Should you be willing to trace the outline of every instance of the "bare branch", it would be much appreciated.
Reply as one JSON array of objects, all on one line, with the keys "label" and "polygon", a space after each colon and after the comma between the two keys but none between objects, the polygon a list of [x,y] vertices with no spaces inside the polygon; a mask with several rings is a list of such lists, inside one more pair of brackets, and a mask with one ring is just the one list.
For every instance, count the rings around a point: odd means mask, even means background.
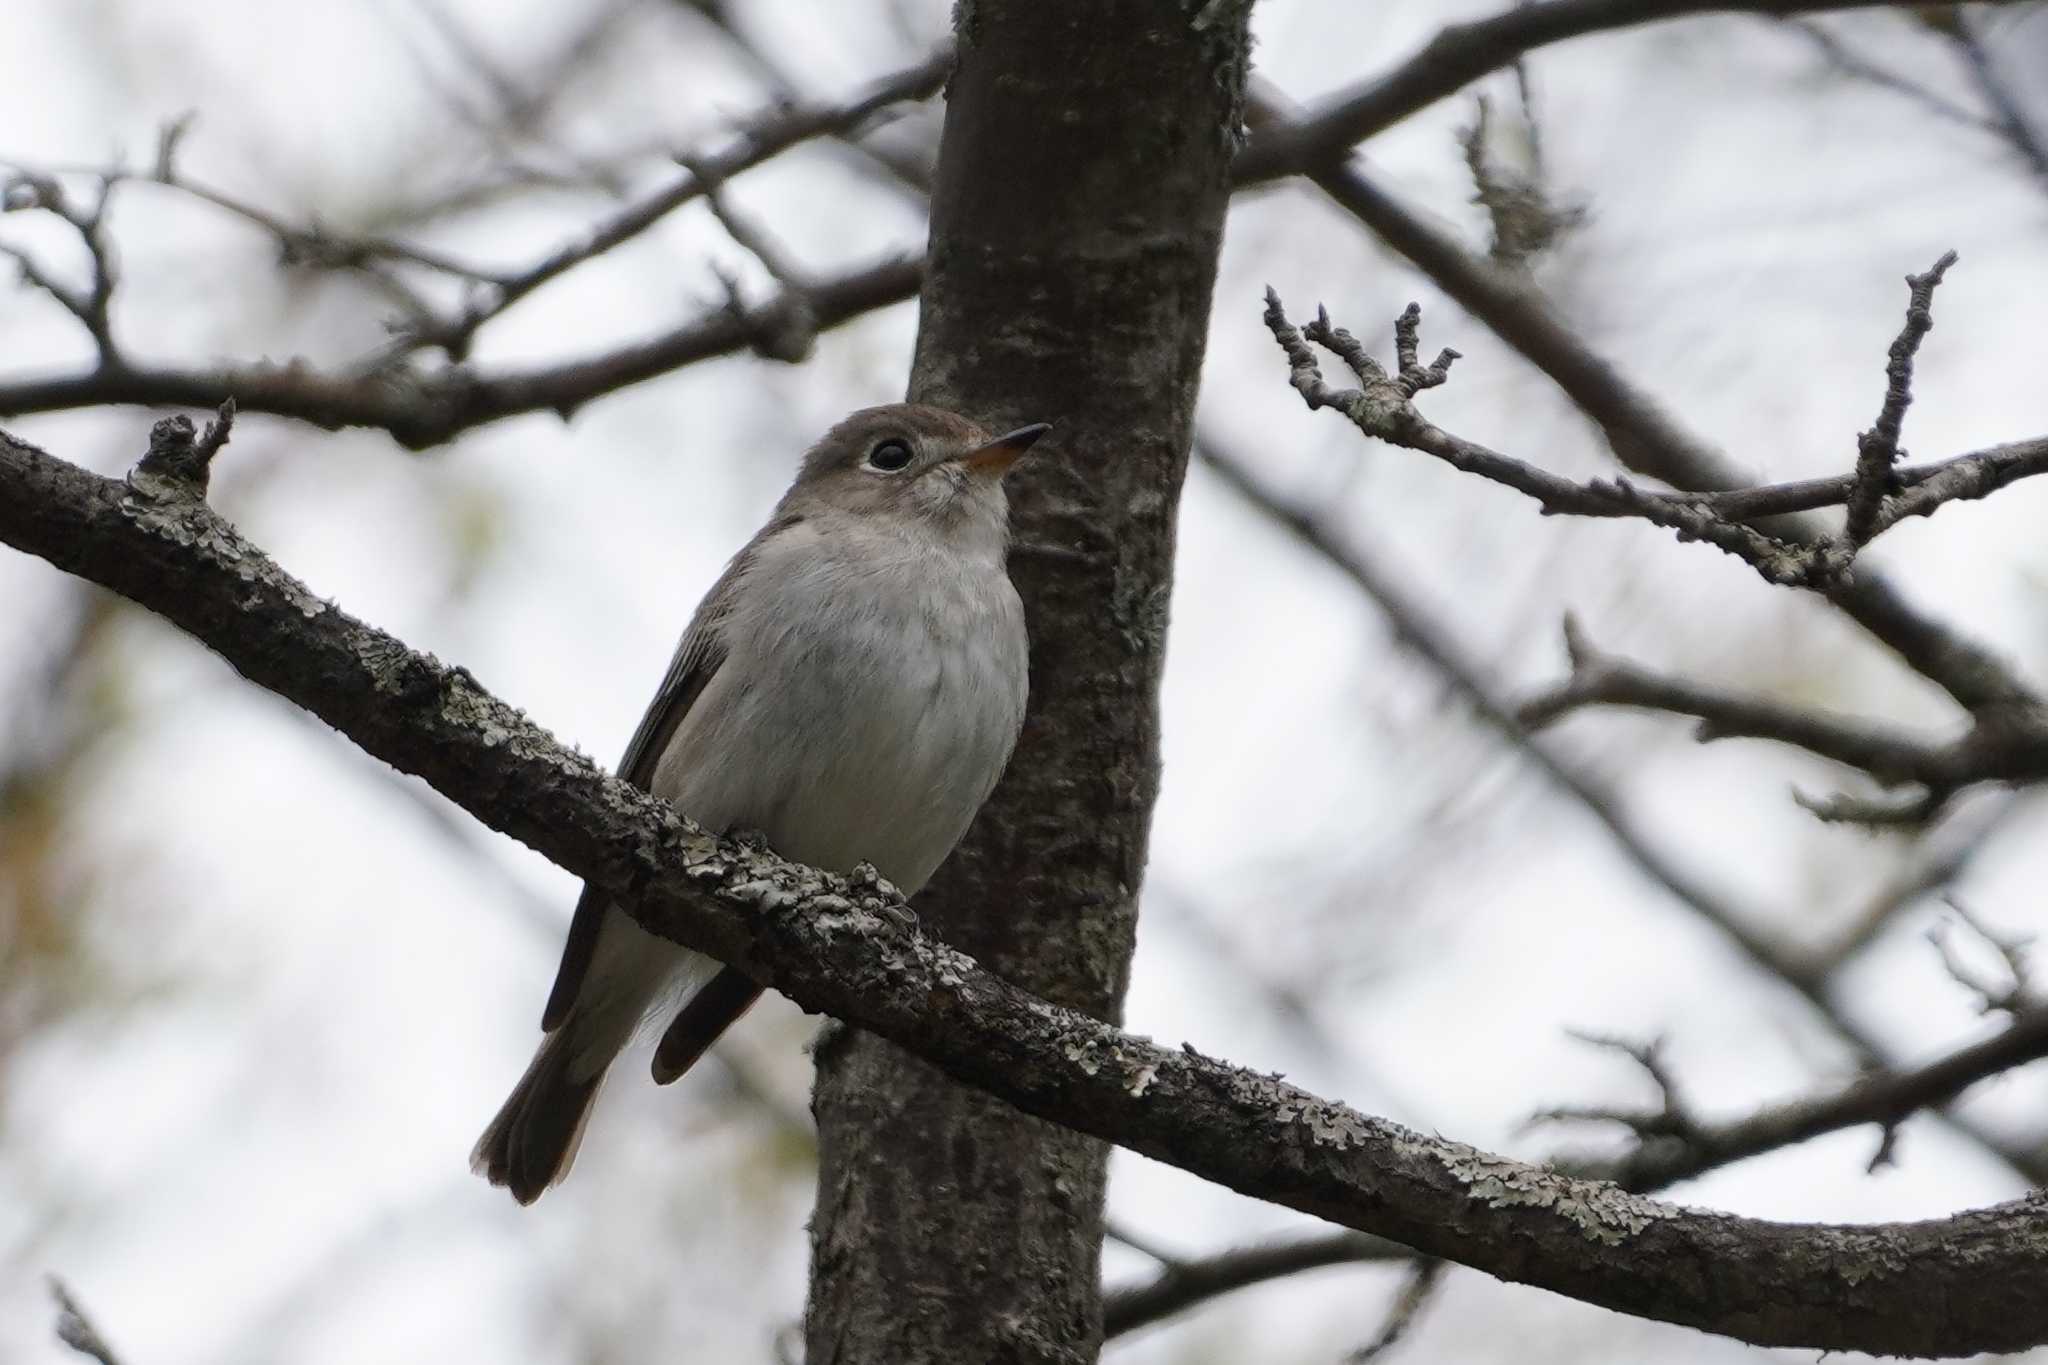
[{"label": "bare branch", "polygon": [[[411,449],[425,449],[485,423],[528,412],[552,411],[566,418],[594,399],[696,362],[767,345],[787,327],[787,314],[798,302],[784,296],[739,311],[723,308],[655,337],[596,355],[528,369],[478,373],[462,367],[434,371],[394,370],[351,377],[324,373],[302,365],[230,367],[212,371],[142,368],[0,384],[0,416],[113,404],[216,407],[232,394],[240,410],[290,417],[324,428],[366,427],[383,429]],[[819,282],[802,297],[821,333],[915,295],[923,276],[921,260],[885,262]]]},{"label": "bare branch", "polygon": [[1798,34],[1811,44],[1830,69],[1843,76],[1905,97],[1926,111],[1940,118],[1978,131],[2003,135],[2005,130],[2000,124],[1955,103],[1937,91],[1863,57],[1819,22],[1799,18],[1782,18],[1777,21],[1784,30]]},{"label": "bare branch", "polygon": [[1835,715],[1819,708],[1789,705],[1657,673],[1595,648],[1577,621],[1568,616],[1565,629],[1571,672],[1566,681],[1528,698],[1516,710],[1522,724],[1539,729],[1586,705],[1608,705],[1641,708],[1692,717],[1700,722],[1695,735],[1702,742],[1731,738],[1763,738],[1796,747],[1862,771],[1890,786],[1912,782],[1952,788],[1959,780],[1957,747],[1917,737],[1876,723]]},{"label": "bare branch", "polygon": [[1902,455],[1899,445],[1905,411],[1911,401],[1911,380],[1914,356],[1933,324],[1931,309],[1933,292],[1958,257],[1953,250],[1946,252],[1925,275],[1907,275],[1910,294],[1905,325],[1891,347],[1887,368],[1887,390],[1876,424],[1859,437],[1855,485],[1848,502],[1844,536],[1851,551],[1864,545],[1881,529],[1878,518],[1883,499],[1891,487],[1892,470]]},{"label": "bare branch", "polygon": [[2009,145],[2021,156],[2044,189],[2048,189],[2048,134],[2037,128],[1994,63],[1978,31],[1975,18],[1960,5],[1952,8],[1950,19],[1938,26],[1951,40],[1961,54],[1979,92],[1992,109],[1997,127]]},{"label": "bare branch", "polygon": [[1383,1238],[1348,1232],[1274,1241],[1170,1265],[1146,1283],[1110,1291],[1104,1299],[1104,1338],[1118,1337],[1165,1319],[1229,1292],[1319,1268],[1368,1262],[1406,1262],[1413,1256],[1406,1247]]},{"label": "bare branch", "polygon": [[1953,924],[1941,923],[1929,930],[1928,935],[1951,978],[1979,998],[1979,1010],[1983,1013],[2007,1013],[2016,1017],[2039,1006],[2028,955],[2034,936],[2013,936],[1994,931],[1953,894],[1943,900],[1956,919],[1973,937],[1992,951],[2000,961],[2003,979],[1991,979],[1974,966],[1954,943]]},{"label": "bare branch", "polygon": [[[719,180],[713,172],[691,164],[690,168],[703,183],[706,205],[732,242],[754,257],[782,290],[782,297],[790,302],[783,314],[786,326],[756,345],[757,355],[784,363],[799,363],[809,356],[816,343],[817,330],[806,301],[809,287],[808,274],[789,259],[778,242],[734,207]],[[744,315],[746,306],[736,278],[721,274],[731,309]]]},{"label": "bare branch", "polygon": [[1905,1069],[1874,1072],[1831,1092],[1760,1109],[1746,1118],[1716,1125],[1668,1108],[1651,1123],[1638,1125],[1631,1116],[1606,1110],[1558,1114],[1562,1117],[1587,1117],[1629,1123],[1640,1139],[1634,1151],[1617,1160],[1564,1162],[1566,1168],[1591,1178],[1610,1179],[1632,1190],[1650,1191],[1744,1159],[1847,1128],[1876,1124],[1882,1131],[1879,1154],[1889,1156],[1891,1130],[1914,1113],[1948,1104],[1972,1085],[2048,1056],[2048,1009],[2029,1007],[2014,1013],[2011,1024],[1993,1037],[1951,1050],[1933,1060]]},{"label": "bare branch", "polygon": [[[1388,375],[1349,332],[1333,327],[1324,311],[1305,330],[1297,331],[1288,320],[1276,294],[1268,288],[1264,320],[1290,361],[1290,382],[1310,409],[1331,408],[1344,414],[1363,434],[1435,456],[1453,467],[1511,487],[1538,501],[1545,513],[1606,517],[1636,517],[1677,531],[1681,540],[1701,540],[1744,560],[1770,583],[1828,591],[1844,580],[1859,542],[1830,541],[1811,547],[1787,543],[1718,511],[1714,496],[1664,493],[1640,489],[1624,480],[1577,483],[1445,432],[1427,421],[1411,401],[1416,391],[1444,382],[1449,364],[1459,353],[1447,349],[1429,371],[1412,366],[1419,309],[1411,303],[1397,327],[1402,353],[1410,363],[1398,377]],[[2001,456],[2008,463],[1997,473],[1948,471],[1948,481],[1923,480],[1915,490],[1927,499],[1930,487],[1961,490],[2009,476],[2012,465],[2030,463],[2048,469],[2048,440],[2037,451]],[[1362,381],[1358,390],[1338,390],[1324,381],[1309,340],[1337,353]],[[1749,506],[1770,505],[1780,490],[1736,490]],[[1854,500],[1870,487],[1867,474],[1847,484],[1847,496]],[[1814,485],[1799,485],[1800,496],[1811,497]],[[1923,510],[1937,506],[1929,497]]]},{"label": "bare branch", "polygon": [[[1583,343],[1550,309],[1532,283],[1481,260],[1371,183],[1352,166],[1337,164],[1311,172],[1317,187],[1417,266],[1452,298],[1551,377],[1600,429],[1624,466],[1694,493],[1737,488],[1749,482],[1718,452],[1690,432]],[[1912,667],[1971,709],[2039,699],[2003,658],[1908,603],[1883,576],[1865,566],[1828,590],[1827,599]],[[1827,539],[1820,529],[1797,520],[1761,528],[1789,542],[1814,543]]]},{"label": "bare branch", "polygon": [[1839,966],[1870,943],[1905,910],[1955,882],[1987,844],[2012,825],[2014,815],[2027,804],[2021,796],[2007,792],[1961,811],[1942,829],[1932,832],[1903,870],[1872,896],[1819,956],[1822,961]]},{"label": "bare branch", "polygon": [[77,204],[54,176],[19,171],[0,187],[0,211],[43,210],[61,219],[76,232],[87,251],[91,266],[91,279],[84,294],[68,289],[44,271],[26,251],[0,245],[0,252],[14,258],[24,280],[48,294],[77,319],[94,342],[102,369],[120,369],[125,363],[113,333],[110,309],[119,274],[114,248],[106,230],[106,216],[117,177],[101,176],[90,206]]},{"label": "bare branch", "polygon": [[1862,796],[1845,793],[1815,796],[1795,788],[1792,793],[1793,801],[1824,823],[1858,825],[1872,830],[1921,828],[1939,816],[1950,793],[1945,789],[1927,788],[1899,795]]},{"label": "bare branch", "polygon": [[120,1358],[106,1342],[64,1282],[55,1276],[49,1276],[48,1286],[58,1308],[55,1333],[60,1341],[78,1353],[105,1365],[122,1365]]},{"label": "bare branch", "polygon": [[1444,1262],[1436,1260],[1417,1260],[1411,1264],[1405,1281],[1386,1319],[1374,1339],[1343,1357],[1346,1365],[1364,1365],[1384,1357],[1404,1339],[1442,1280]]},{"label": "bare branch", "polygon": [[2038,707],[2008,707],[1979,713],[1964,734],[1950,741],[1925,738],[1878,723],[1837,715],[1817,707],[1795,706],[1660,674],[1596,649],[1569,615],[1564,630],[1572,669],[1567,679],[1528,698],[1516,711],[1520,722],[1538,728],[1589,704],[1633,707],[1692,717],[1700,723],[1695,735],[1703,742],[1729,738],[1759,738],[1789,745],[1863,772],[1885,787],[1918,786],[1918,792],[1886,800],[1846,796],[1818,799],[1798,795],[1799,802],[1824,820],[1877,825],[1920,825],[1933,818],[1960,789],[1984,782],[2036,782],[2048,777],[2048,716]]},{"label": "bare branch", "polygon": [[1569,1035],[1589,1045],[1621,1054],[1634,1062],[1652,1082],[1658,1095],[1658,1107],[1653,1110],[1624,1110],[1578,1106],[1549,1107],[1533,1115],[1529,1123],[1562,1122],[1618,1122],[1626,1125],[1643,1138],[1683,1135],[1698,1127],[1689,1106],[1684,1102],[1674,1073],[1665,1057],[1666,1039],[1661,1036],[1642,1043],[1616,1036],[1572,1030]]},{"label": "bare branch", "polygon": [[[1444,26],[1421,50],[1386,73],[1323,100],[1301,118],[1272,123],[1258,131],[1234,168],[1240,185],[1309,173],[1342,162],[1356,145],[1469,84],[1543,46],[1579,37],[1709,13],[1731,12],[1781,16],[1862,8],[1905,7],[1904,0],[1888,5],[1882,0],[1547,0],[1508,9],[1484,20]],[[2021,0],[1990,0],[1993,5]]]}]

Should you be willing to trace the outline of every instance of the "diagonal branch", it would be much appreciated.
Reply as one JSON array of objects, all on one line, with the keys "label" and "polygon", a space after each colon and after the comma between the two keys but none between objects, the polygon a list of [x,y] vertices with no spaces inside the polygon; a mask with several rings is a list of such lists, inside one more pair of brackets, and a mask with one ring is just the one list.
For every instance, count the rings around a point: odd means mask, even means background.
[{"label": "diagonal branch", "polygon": [[[1932,323],[1924,302],[1953,252],[1929,276],[1916,277],[1907,330],[1893,347],[1889,393],[1878,425],[1861,440],[1857,472],[1827,486],[1840,489],[1849,510],[1849,532],[1812,544],[1789,543],[1721,509],[1726,503],[1756,516],[1756,509],[1814,500],[1819,482],[1698,494],[1646,491],[1622,479],[1578,483],[1442,430],[1425,419],[1413,402],[1417,391],[1444,383],[1458,352],[1446,348],[1426,370],[1417,363],[1419,308],[1411,303],[1395,325],[1399,372],[1388,373],[1350,332],[1332,325],[1325,311],[1300,331],[1289,321],[1274,290],[1267,289],[1264,321],[1290,362],[1290,382],[1310,409],[1338,410],[1366,436],[1431,455],[1458,469],[1508,486],[1536,500],[1546,514],[1639,518],[1676,531],[1682,540],[1701,540],[1745,561],[1769,582],[1833,593],[1846,582],[1857,551],[1876,533],[1895,524],[1903,514],[1885,497],[1892,483],[1898,430],[1909,395],[1911,353]],[[2048,473],[2048,438],[1982,452],[1923,472],[1912,490],[1916,502],[1903,515],[1931,515],[1943,494],[1974,497],[2019,478],[2019,468]],[[1338,389],[1325,381],[1310,341],[1338,355],[1361,381],[1357,389]]]},{"label": "diagonal branch", "polygon": [[491,826],[523,840],[606,891],[652,932],[729,962],[808,1007],[848,1019],[1029,1113],[1154,1157],[1231,1188],[1495,1274],[1623,1311],[1722,1332],[1756,1343],[1925,1354],[2015,1349],[2048,1342],[2048,1305],[2036,1283],[2048,1236],[2039,1202],[2023,1201],[1925,1222],[1856,1226],[1780,1224],[1682,1209],[1403,1129],[1184,1047],[1173,1051],[1009,987],[964,956],[916,932],[896,893],[870,874],[835,878],[693,828],[665,804],[603,773],[486,691],[464,670],[439,664],[316,597],[187,491],[164,481],[154,493],[78,469],[11,438],[0,437],[0,539],[136,600],[215,648],[248,678],[313,711],[371,753],[423,778]]}]

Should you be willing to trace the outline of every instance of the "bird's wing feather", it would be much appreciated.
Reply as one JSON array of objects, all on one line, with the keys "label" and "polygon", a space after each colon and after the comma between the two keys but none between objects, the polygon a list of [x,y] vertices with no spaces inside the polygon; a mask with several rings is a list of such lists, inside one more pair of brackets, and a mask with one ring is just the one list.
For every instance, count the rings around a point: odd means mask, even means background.
[{"label": "bird's wing feather", "polygon": [[[729,612],[733,593],[762,542],[802,520],[796,515],[778,516],[734,558],[703,600],[681,640],[658,691],[628,743],[618,771],[621,779],[649,791],[659,760],[690,709],[728,654],[722,630]],[[608,901],[599,889],[586,883],[577,905],[553,987],[544,1010],[542,1025],[547,1032],[560,1026],[574,1003],[595,951]]]},{"label": "bird's wing feather", "polygon": [[735,968],[724,967],[692,995],[666,1029],[657,1047],[651,1070],[656,1083],[667,1085],[682,1076],[760,997],[764,989]]}]

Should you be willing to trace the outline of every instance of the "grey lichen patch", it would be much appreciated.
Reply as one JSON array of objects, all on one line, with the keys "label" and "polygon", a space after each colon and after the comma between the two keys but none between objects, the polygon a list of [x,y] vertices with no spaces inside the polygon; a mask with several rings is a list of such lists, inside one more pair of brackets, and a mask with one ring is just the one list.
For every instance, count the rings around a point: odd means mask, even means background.
[{"label": "grey lichen patch", "polygon": [[1676,1217],[1677,1210],[1607,1183],[1581,1180],[1490,1154],[1464,1145],[1418,1138],[1406,1145],[1436,1159],[1464,1185],[1471,1196],[1496,1209],[1518,1207],[1547,1209],[1578,1228],[1587,1239],[1611,1246],[1621,1245],[1654,1221]]},{"label": "grey lichen patch", "polygon": [[1288,1087],[1271,1108],[1276,1120],[1304,1127],[1315,1145],[1342,1150],[1365,1146],[1383,1136],[1371,1119],[1345,1106],[1329,1102]]},{"label": "grey lichen patch", "polygon": [[1118,1035],[1105,1028],[1101,1032],[1071,1031],[1059,1043],[1062,1055],[1086,1076],[1110,1079],[1133,1098],[1141,1098],[1153,1087],[1161,1072],[1161,1056],[1148,1037]]},{"label": "grey lichen patch", "polygon": [[923,965],[937,985],[950,991],[960,989],[978,969],[975,959],[965,953],[942,944],[926,941]]},{"label": "grey lichen patch", "polygon": [[797,893],[773,880],[757,879],[732,884],[727,889],[727,896],[764,914],[772,914],[794,903],[800,897]]},{"label": "grey lichen patch", "polygon": [[1063,1056],[1085,1074],[1092,1077],[1099,1074],[1105,1060],[1098,1040],[1091,1038],[1064,1041],[1061,1050]]},{"label": "grey lichen patch", "polygon": [[1871,1280],[1891,1278],[1909,1273],[1913,1268],[1913,1258],[1906,1249],[1887,1239],[1873,1238],[1854,1248],[1842,1247],[1833,1249],[1825,1259],[1825,1264],[1846,1284],[1855,1286]]}]

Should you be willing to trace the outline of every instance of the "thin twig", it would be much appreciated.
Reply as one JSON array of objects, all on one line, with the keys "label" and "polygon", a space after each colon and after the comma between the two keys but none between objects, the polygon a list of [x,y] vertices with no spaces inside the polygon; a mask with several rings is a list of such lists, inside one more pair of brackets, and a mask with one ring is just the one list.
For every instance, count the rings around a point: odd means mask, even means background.
[{"label": "thin twig", "polygon": [[1906,910],[1957,881],[1988,844],[2014,824],[2016,815],[2028,804],[2020,794],[2001,792],[1961,811],[1945,827],[1931,832],[1915,851],[1908,865],[1868,899],[1818,956],[1823,961],[1837,968],[1872,942]]},{"label": "thin twig", "polygon": [[1384,1239],[1355,1233],[1339,1233],[1271,1242],[1175,1263],[1144,1283],[1109,1291],[1104,1300],[1104,1336],[1113,1339],[1233,1291],[1317,1268],[1370,1261],[1403,1262],[1413,1258],[1409,1249]]},{"label": "thin twig", "polygon": [[[1635,1150],[1620,1159],[1566,1162],[1568,1169],[1591,1178],[1612,1179],[1634,1190],[1653,1191],[1713,1169],[1843,1129],[1874,1124],[1888,1131],[1916,1112],[1944,1107],[1972,1086],[2048,1056],[2048,1010],[2029,1005],[2013,1013],[2012,1023],[1992,1037],[1954,1048],[1932,1060],[1905,1068],[1872,1072],[1830,1092],[1759,1109],[1744,1118],[1717,1125],[1686,1117],[1637,1130],[1640,1140]],[[1625,1115],[1607,1112],[1597,1117],[1627,1123]],[[1890,1145],[1886,1139],[1881,1150],[1888,1157]]]},{"label": "thin twig", "polygon": [[98,176],[97,189],[89,207],[74,202],[54,176],[18,170],[0,189],[0,207],[6,211],[43,210],[68,223],[86,248],[91,265],[91,279],[84,293],[74,292],[46,273],[28,253],[12,246],[0,246],[0,252],[14,258],[24,280],[45,292],[76,318],[94,343],[102,370],[118,370],[126,366],[112,329],[111,304],[119,276],[115,249],[106,229],[106,217],[118,176]]},{"label": "thin twig", "polygon": [[1979,998],[1980,1013],[2004,1013],[2016,1016],[2037,1006],[2028,951],[2034,940],[2032,935],[2007,935],[1991,928],[1957,896],[1949,895],[1943,899],[1954,919],[1999,958],[2003,979],[1992,980],[1971,964],[1954,943],[1953,923],[1938,923],[1927,933],[1950,977]]},{"label": "thin twig", "polygon": [[2034,782],[2048,778],[2048,711],[2028,705],[1980,712],[1962,735],[1950,741],[1918,736],[1885,724],[1842,716],[1815,707],[1791,705],[1659,673],[1596,649],[1576,621],[1567,615],[1564,634],[1572,671],[1565,680],[1529,696],[1517,710],[1518,720],[1534,729],[1589,705],[1636,707],[1697,719],[1696,737],[1703,742],[1729,738],[1759,738],[1795,747],[1862,772],[1886,788],[1918,786],[1904,797],[1874,798],[1837,795],[1819,800],[1794,793],[1801,804],[1824,820],[1880,826],[1922,825],[1937,815],[1958,792],[1975,784]]},{"label": "thin twig", "polygon": [[1417,1259],[1411,1263],[1407,1275],[1383,1324],[1373,1339],[1344,1357],[1345,1365],[1365,1365],[1384,1358],[1406,1337],[1443,1278],[1445,1266],[1441,1260]]},{"label": "thin twig", "polygon": [[1952,787],[1962,778],[1959,770],[1968,751],[1959,746],[1923,738],[1877,723],[1833,714],[1817,707],[1797,706],[1658,673],[1596,648],[1575,618],[1566,616],[1565,637],[1572,670],[1566,680],[1530,696],[1516,709],[1519,721],[1530,728],[1544,727],[1583,707],[1595,705],[1633,707],[1692,717],[1699,722],[1695,736],[1703,742],[1732,738],[1764,739],[1799,748],[1866,773],[1888,786],[1912,782]]},{"label": "thin twig", "polygon": [[1963,6],[1954,6],[1948,22],[1940,26],[1960,52],[1980,94],[1992,108],[1998,128],[2010,146],[2021,156],[2044,189],[2048,189],[2048,134],[2038,128],[1999,71],[1977,29],[1974,17]]},{"label": "thin twig", "polygon": [[2004,135],[2005,129],[1998,123],[1960,105],[1935,90],[1861,56],[1819,22],[1804,18],[1780,17],[1775,21],[1782,29],[1798,34],[1811,44],[1829,68],[1840,75],[1900,95],[1934,116],[1978,131]]},{"label": "thin twig", "polygon": [[48,1279],[48,1288],[58,1307],[55,1334],[61,1342],[75,1351],[104,1365],[122,1365],[120,1358],[90,1320],[66,1284],[53,1274]]},{"label": "thin twig", "polygon": [[1931,308],[1933,292],[1959,257],[1952,249],[1941,256],[1927,274],[1906,276],[1910,297],[1905,324],[1889,350],[1886,393],[1875,425],[1859,436],[1855,483],[1846,505],[1845,538],[1851,551],[1862,548],[1880,529],[1878,515],[1882,501],[1890,489],[1893,469],[1903,454],[1899,446],[1905,412],[1912,400],[1911,385],[1914,357],[1933,324]]}]

